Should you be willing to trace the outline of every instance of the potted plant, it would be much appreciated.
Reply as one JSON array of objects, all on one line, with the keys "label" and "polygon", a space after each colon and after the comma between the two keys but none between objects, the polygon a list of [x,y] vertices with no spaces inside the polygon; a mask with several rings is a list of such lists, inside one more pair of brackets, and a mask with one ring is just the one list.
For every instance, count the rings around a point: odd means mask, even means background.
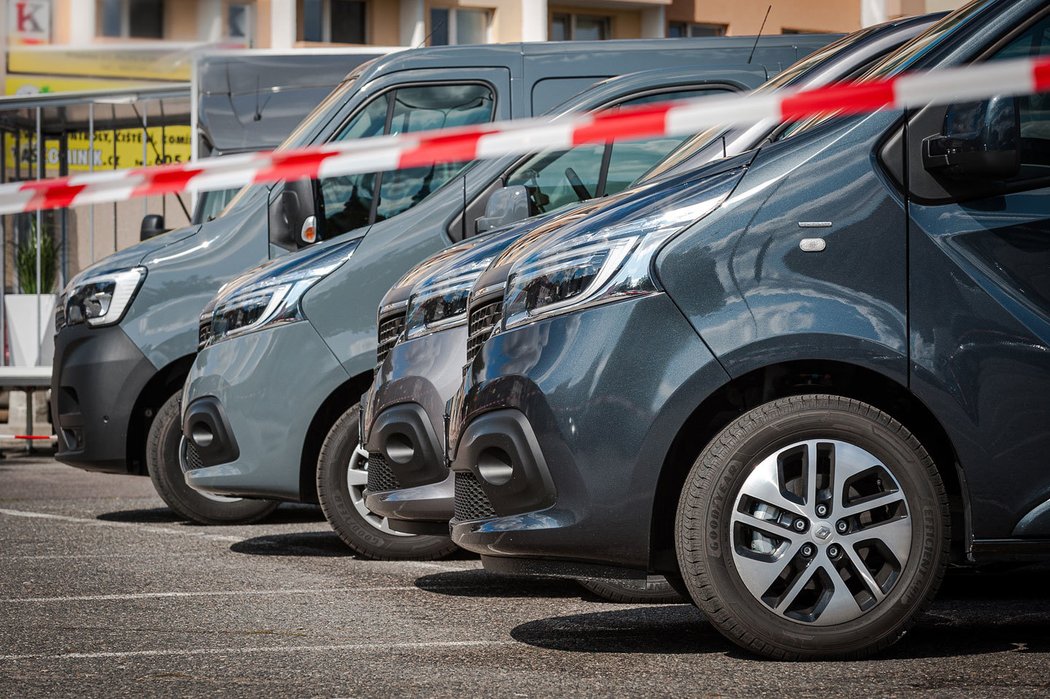
[{"label": "potted plant", "polygon": [[[36,216],[29,216],[29,234],[20,240],[15,251],[15,264],[18,293],[5,295],[4,303],[11,364],[18,366],[35,366],[50,365],[53,357],[54,314],[56,300],[55,289],[57,253],[52,233],[45,224],[42,234],[38,231]],[[38,286],[37,271],[37,237],[40,241],[40,277]]]}]

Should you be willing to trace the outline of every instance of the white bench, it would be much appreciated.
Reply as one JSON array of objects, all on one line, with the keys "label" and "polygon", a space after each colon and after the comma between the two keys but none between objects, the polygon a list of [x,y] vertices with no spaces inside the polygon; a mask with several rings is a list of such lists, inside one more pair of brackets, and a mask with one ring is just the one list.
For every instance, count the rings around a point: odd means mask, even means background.
[{"label": "white bench", "polygon": [[20,389],[26,393],[26,432],[24,436],[27,442],[27,451],[32,451],[33,431],[33,395],[37,390],[50,388],[52,372],[52,367],[48,366],[33,367],[27,366],[0,366],[0,388]]}]

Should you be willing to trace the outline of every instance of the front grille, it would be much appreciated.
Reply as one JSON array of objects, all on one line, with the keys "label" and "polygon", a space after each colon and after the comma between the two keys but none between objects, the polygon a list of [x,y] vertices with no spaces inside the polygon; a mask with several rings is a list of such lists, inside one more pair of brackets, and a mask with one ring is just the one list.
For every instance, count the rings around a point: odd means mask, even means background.
[{"label": "front grille", "polygon": [[503,299],[501,297],[486,302],[471,311],[469,319],[467,353],[467,364],[472,363],[481,347],[491,334],[493,329],[500,320]]},{"label": "front grille", "polygon": [[65,325],[65,308],[64,297],[59,297],[56,305],[55,314],[55,319],[54,328],[56,333],[62,329]]},{"label": "front grille", "polygon": [[473,473],[457,471],[455,477],[454,516],[456,520],[464,521],[494,518],[496,514],[487,496]]},{"label": "front grille", "polygon": [[198,350],[203,349],[206,345],[210,338],[211,330],[211,314],[206,315],[202,315],[199,320],[198,333]]},{"label": "front grille", "polygon": [[377,338],[377,365],[382,364],[388,354],[397,343],[399,337],[404,329],[406,320],[406,315],[403,310],[396,315],[387,316],[379,320]]},{"label": "front grille", "polygon": [[204,465],[202,460],[194,444],[189,439],[185,439],[185,465],[187,470],[193,470],[202,468]]},{"label": "front grille", "polygon": [[400,489],[400,483],[382,455],[370,452],[367,465],[367,490],[371,493],[390,491]]}]

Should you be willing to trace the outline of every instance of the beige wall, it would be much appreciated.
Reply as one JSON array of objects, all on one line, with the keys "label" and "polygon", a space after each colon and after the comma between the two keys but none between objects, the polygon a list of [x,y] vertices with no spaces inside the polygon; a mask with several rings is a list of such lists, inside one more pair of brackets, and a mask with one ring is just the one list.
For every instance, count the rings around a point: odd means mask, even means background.
[{"label": "beige wall", "polygon": [[771,3],[765,0],[675,0],[666,13],[668,21],[681,21],[727,25],[727,35],[757,34],[767,9],[772,3],[772,9],[762,32],[771,34],[780,33],[785,29],[842,32],[860,29],[860,0],[777,0]]}]

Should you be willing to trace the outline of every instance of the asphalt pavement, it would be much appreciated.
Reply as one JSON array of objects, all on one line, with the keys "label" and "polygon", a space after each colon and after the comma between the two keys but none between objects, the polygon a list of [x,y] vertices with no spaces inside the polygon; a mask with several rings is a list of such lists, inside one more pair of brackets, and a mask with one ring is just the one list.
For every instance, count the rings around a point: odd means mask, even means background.
[{"label": "asphalt pavement", "polygon": [[494,577],[467,555],[441,562],[373,562],[354,558],[340,543],[315,507],[282,506],[270,521],[252,526],[200,527],[177,521],[156,496],[148,479],[85,473],[41,457],[11,456],[0,462],[0,696],[224,695],[369,696],[723,695],[734,696],[888,696],[921,692],[939,696],[1045,695],[1050,684],[1050,576],[1047,569],[951,574],[938,600],[905,641],[879,657],[861,662],[790,664],[760,660],[741,653],[714,631],[691,605],[642,606],[605,603],[568,581]]}]

